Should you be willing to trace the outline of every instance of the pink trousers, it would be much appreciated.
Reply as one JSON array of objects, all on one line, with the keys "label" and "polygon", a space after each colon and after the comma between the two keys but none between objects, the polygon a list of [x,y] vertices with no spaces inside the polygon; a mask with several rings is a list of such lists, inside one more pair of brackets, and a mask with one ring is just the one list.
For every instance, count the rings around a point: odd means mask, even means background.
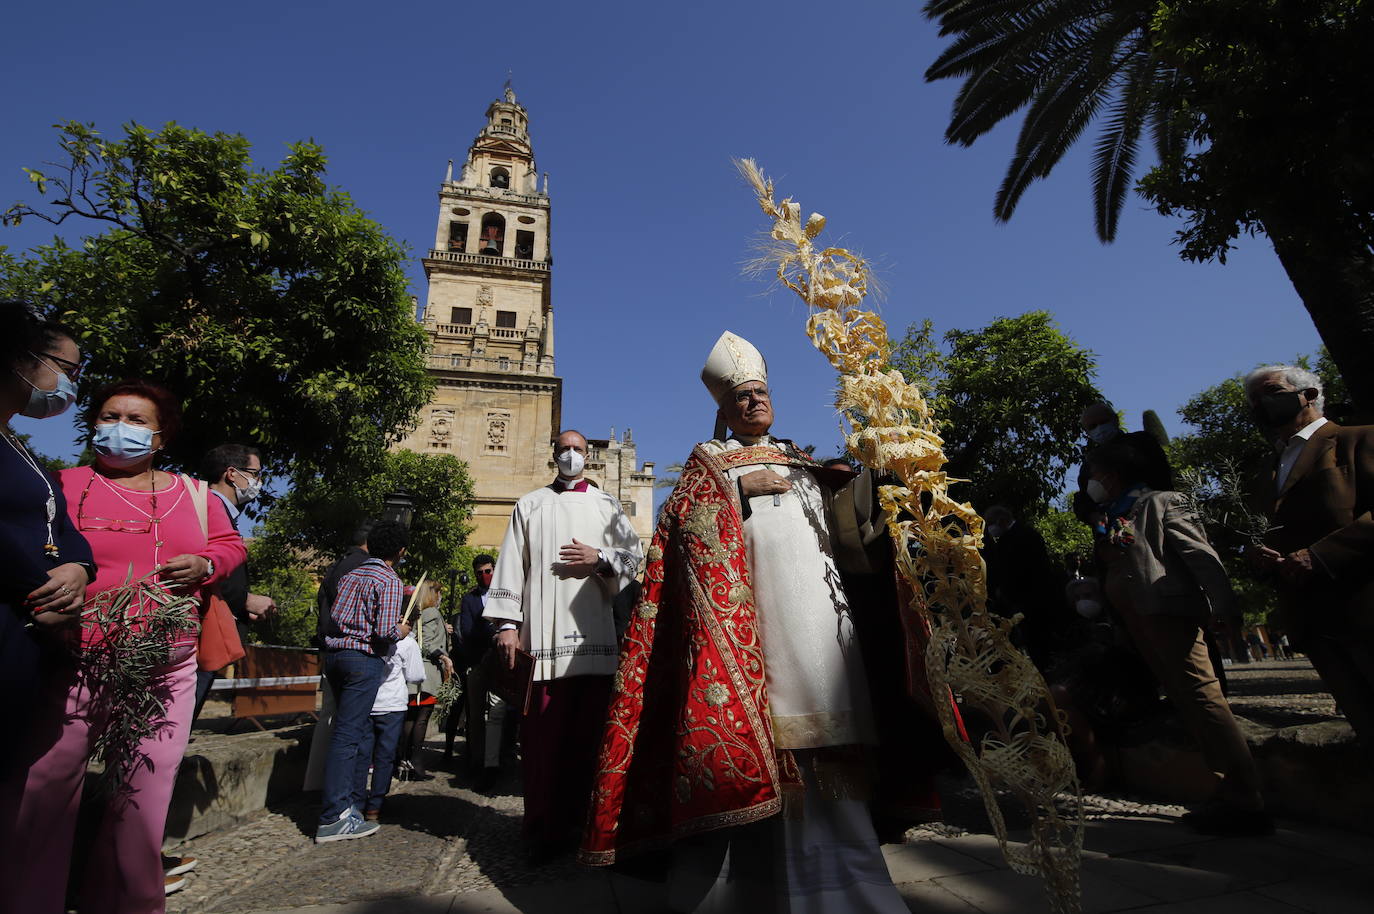
[{"label": "pink trousers", "polygon": [[[72,668],[49,669],[30,739],[16,773],[0,786],[0,914],[63,914],[84,775],[93,746],[105,727],[108,714],[83,678]],[[177,648],[170,663],[164,666],[151,686],[169,708],[165,721],[137,749],[142,758],[124,789],[107,800],[79,885],[80,914],[161,914],[165,911],[164,876],[160,860],[163,834],[176,774],[188,740],[194,701],[196,664],[194,644]]]}]

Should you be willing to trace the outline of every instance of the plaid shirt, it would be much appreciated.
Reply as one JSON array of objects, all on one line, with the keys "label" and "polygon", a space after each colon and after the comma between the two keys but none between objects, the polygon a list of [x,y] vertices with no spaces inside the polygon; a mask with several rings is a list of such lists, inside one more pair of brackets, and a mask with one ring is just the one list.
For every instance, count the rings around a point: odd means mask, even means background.
[{"label": "plaid shirt", "polygon": [[336,650],[349,649],[380,655],[386,643],[396,641],[403,605],[403,584],[395,571],[380,559],[372,558],[340,579],[337,596],[329,613],[338,633],[325,636],[325,647]]}]

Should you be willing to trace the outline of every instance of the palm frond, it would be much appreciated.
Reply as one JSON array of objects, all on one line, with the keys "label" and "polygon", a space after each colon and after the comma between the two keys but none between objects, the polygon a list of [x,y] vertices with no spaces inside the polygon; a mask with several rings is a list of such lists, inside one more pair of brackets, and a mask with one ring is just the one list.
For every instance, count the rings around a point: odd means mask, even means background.
[{"label": "palm frond", "polygon": [[1114,240],[1121,210],[1132,179],[1138,145],[1153,93],[1153,87],[1149,71],[1153,63],[1147,55],[1135,56],[1131,69],[1123,75],[1119,93],[1108,114],[1094,153],[1093,187],[1095,226],[1099,239],[1106,243]]}]

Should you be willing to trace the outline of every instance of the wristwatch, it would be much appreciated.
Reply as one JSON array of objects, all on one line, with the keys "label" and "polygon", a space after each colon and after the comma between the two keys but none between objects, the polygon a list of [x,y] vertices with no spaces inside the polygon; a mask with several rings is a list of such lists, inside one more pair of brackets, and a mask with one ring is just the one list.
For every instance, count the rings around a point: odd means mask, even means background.
[{"label": "wristwatch", "polygon": [[207,563],[207,571],[205,575],[205,579],[208,579],[214,576],[215,570],[215,566],[213,560],[207,557],[206,559]]}]

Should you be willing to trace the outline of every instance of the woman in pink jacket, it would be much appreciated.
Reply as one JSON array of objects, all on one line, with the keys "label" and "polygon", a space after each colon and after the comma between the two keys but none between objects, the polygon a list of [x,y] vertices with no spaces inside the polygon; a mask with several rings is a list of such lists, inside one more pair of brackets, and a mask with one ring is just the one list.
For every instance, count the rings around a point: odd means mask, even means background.
[{"label": "woman in pink jacket", "polygon": [[[153,383],[135,380],[116,383],[97,394],[88,415],[96,464],[62,471],[60,478],[73,524],[90,543],[99,570],[87,593],[88,598],[146,576],[182,592],[200,593],[205,586],[216,583],[246,559],[244,545],[222,510],[207,510],[205,484],[154,467],[158,452],[174,438],[180,426],[180,407],[172,393]],[[36,714],[35,739],[25,748],[17,784],[0,785],[0,806],[17,813],[0,827],[0,911],[62,914],[82,782],[92,750],[109,720],[99,684],[79,659],[108,634],[87,623],[66,654],[79,658],[55,666]],[[167,710],[151,736],[132,749],[136,761],[123,788],[111,795],[79,883],[81,914],[157,914],[165,909],[161,843],[176,772],[188,739],[194,697],[197,635],[189,631],[172,636],[170,661],[159,668],[150,686]],[[129,612],[133,626],[148,607]]]}]

